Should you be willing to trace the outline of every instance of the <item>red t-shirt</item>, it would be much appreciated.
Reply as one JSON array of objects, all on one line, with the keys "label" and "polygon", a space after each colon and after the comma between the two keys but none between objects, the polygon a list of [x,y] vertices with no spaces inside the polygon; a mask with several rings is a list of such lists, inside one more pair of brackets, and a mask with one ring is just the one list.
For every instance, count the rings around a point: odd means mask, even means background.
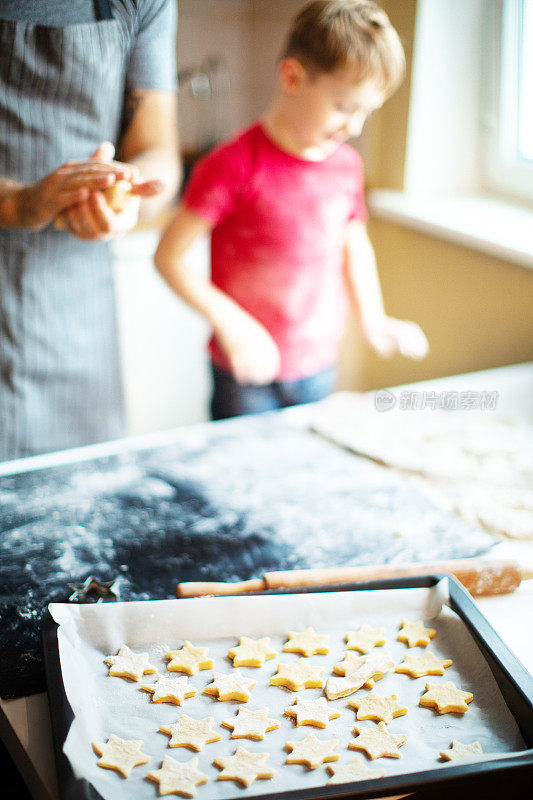
[{"label": "red t-shirt", "polygon": [[[341,142],[335,152],[322,161],[311,161],[298,158],[280,149],[267,135],[260,124],[255,124],[224,145],[217,147],[196,165],[183,197],[184,205],[213,225],[211,244],[211,280],[263,324],[277,343],[282,358],[278,380],[294,380],[311,375],[337,362],[339,343],[344,331],[345,294],[342,277],[342,263],[346,224],[351,219],[366,220],[361,158],[353,148]],[[212,361],[224,369],[230,368],[215,339],[210,341]]]}]

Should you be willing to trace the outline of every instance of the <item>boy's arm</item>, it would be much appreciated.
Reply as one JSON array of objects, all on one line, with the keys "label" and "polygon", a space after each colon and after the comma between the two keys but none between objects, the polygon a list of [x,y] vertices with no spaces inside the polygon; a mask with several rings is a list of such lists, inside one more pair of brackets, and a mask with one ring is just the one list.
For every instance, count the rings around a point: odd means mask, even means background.
[{"label": "boy's arm", "polygon": [[181,203],[164,233],[155,255],[155,265],[162,276],[182,299],[201,314],[211,325],[217,340],[227,357],[234,377],[241,383],[266,384],[275,379],[279,371],[280,361],[279,352],[273,339],[263,326],[224,292],[219,289],[209,280],[196,274],[185,265],[184,258],[185,254],[195,240],[211,230],[208,222]]},{"label": "boy's arm", "polygon": [[366,226],[361,221],[353,220],[348,223],[345,243],[344,260],[344,274],[348,295],[357,323],[366,342],[383,357],[389,357],[397,351],[407,357],[418,359],[425,357],[429,348],[427,340],[422,330],[416,323],[387,316],[384,307],[374,251],[366,231]]}]

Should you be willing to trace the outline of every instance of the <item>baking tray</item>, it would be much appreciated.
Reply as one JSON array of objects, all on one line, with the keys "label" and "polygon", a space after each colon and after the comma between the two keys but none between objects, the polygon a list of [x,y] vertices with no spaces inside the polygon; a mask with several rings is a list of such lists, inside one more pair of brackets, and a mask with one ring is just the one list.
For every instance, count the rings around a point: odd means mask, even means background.
[{"label": "baking tray", "polygon": [[[296,800],[345,797],[362,798],[377,798],[446,786],[452,791],[454,786],[474,784],[477,779],[495,774],[506,778],[533,766],[533,678],[503,642],[478,609],[470,596],[454,578],[447,576],[448,591],[447,604],[465,624],[480,650],[500,689],[505,702],[519,729],[527,749],[516,753],[507,753],[477,762],[462,763],[420,771],[347,784],[313,787],[280,792],[269,791],[265,781],[265,793],[253,794],[254,800],[292,798]],[[74,715],[67,698],[62,677],[57,632],[59,627],[48,610],[42,618],[42,639],[59,788],[62,800],[104,800],[88,779],[77,779],[63,749]],[[352,584],[253,593],[252,595],[283,595],[328,592],[351,592],[435,587],[444,576],[440,575],[427,575],[407,578]],[[245,797],[250,793],[236,785],[234,797]],[[370,763],[374,767],[381,767],[381,759]],[[203,787],[199,787],[197,796],[201,799]],[[158,797],[157,788],[154,784],[154,797]]]}]

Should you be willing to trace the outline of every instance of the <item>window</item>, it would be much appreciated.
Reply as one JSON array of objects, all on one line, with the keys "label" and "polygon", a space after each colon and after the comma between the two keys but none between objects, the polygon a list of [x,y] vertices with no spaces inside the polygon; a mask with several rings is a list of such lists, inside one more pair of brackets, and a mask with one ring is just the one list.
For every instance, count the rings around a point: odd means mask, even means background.
[{"label": "window", "polygon": [[[401,162],[397,168],[393,144],[400,153],[405,140],[405,155],[402,190],[377,188],[369,194],[368,203],[373,215],[480,251],[496,258],[533,269],[533,16],[533,0],[417,0],[407,126],[406,131],[390,113],[379,130],[384,146],[368,147],[367,158],[375,172],[371,182],[376,186],[402,186]],[[402,19],[401,11],[408,3],[390,4],[396,18]],[[381,113],[386,115],[394,102],[394,97]],[[382,154],[390,155],[391,170]]]},{"label": "window", "polygon": [[533,201],[533,0],[504,0],[495,4],[495,14],[491,21],[486,41],[487,92],[483,125],[486,142],[484,160],[482,168],[486,190]]},{"label": "window", "polygon": [[518,152],[520,157],[528,163],[533,163],[533,4],[532,0],[527,0],[523,4],[520,46],[519,77],[519,84],[520,88],[519,97]]}]

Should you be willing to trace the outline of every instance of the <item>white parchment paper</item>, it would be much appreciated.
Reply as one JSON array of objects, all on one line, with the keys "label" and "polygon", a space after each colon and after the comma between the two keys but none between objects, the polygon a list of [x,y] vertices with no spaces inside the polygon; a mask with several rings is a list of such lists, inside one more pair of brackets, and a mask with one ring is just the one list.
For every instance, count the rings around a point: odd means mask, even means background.
[{"label": "white parchment paper", "polygon": [[[479,740],[487,757],[527,749],[485,660],[461,619],[442,602],[447,581],[434,588],[217,598],[84,605],[52,604],[49,610],[57,623],[60,658],[66,694],[75,715],[64,749],[76,775],[89,780],[105,800],[152,800],[158,796],[158,785],[145,778],[147,772],[159,768],[164,754],[184,762],[198,754],[200,770],[209,776],[209,782],[198,787],[198,797],[206,800],[295,790],[324,785],[330,774],[324,765],[312,771],[301,765],[285,765],[287,740],[303,740],[311,731],[323,740],[338,739],[339,764],[349,762],[357,752],[373,767],[386,770],[387,775],[446,767],[438,755],[454,738],[466,743]],[[282,712],[298,697],[295,692],[268,684],[279,663],[294,663],[299,655],[281,652],[289,630],[301,630],[311,625],[319,633],[330,633],[330,654],[310,657],[308,663],[323,665],[325,678],[332,674],[332,665],[343,658],[345,633],[366,623],[374,627],[386,627],[387,644],[373,652],[389,652],[397,664],[409,649],[396,639],[401,620],[422,618],[438,631],[428,647],[440,657],[454,659],[444,676],[415,678],[392,672],[376,683],[375,691],[384,696],[396,693],[410,712],[393,720],[387,728],[408,738],[399,759],[381,758],[371,762],[359,751],[347,750],[355,724],[375,726],[373,721],[356,722],[355,713],[346,703],[356,695],[331,702],[343,715],[323,730],[307,726],[298,726]],[[262,668],[241,667],[241,672],[257,681],[247,708],[269,708],[269,716],[279,719],[281,727],[265,735],[265,740],[231,739],[231,730],[219,726],[222,720],[235,715],[239,702],[221,702],[202,691],[212,679],[212,670],[202,671],[189,679],[199,692],[180,706],[153,702],[137,683],[110,676],[103,659],[126,644],[134,651],[147,651],[159,674],[168,674],[164,652],[181,646],[185,638],[197,645],[209,646],[217,672],[230,673],[234,670],[226,652],[243,636],[269,636],[280,657],[267,661]],[[232,755],[238,744],[253,752],[269,752],[276,774],[273,780],[257,780],[248,790],[231,781],[215,781],[219,771],[211,762],[218,755]],[[150,763],[135,768],[127,781],[115,772],[99,768],[90,742],[107,740],[111,733],[127,739],[143,739],[143,751],[151,756]],[[158,732],[159,726],[177,721],[182,712],[197,719],[212,715],[223,738],[197,754],[183,747],[168,749],[169,736]],[[438,683],[449,680],[475,696],[465,715],[443,714],[417,705],[427,682]],[[311,698],[321,696],[321,690],[307,689],[298,694]],[[145,675],[146,682],[152,682],[156,676]]]}]

